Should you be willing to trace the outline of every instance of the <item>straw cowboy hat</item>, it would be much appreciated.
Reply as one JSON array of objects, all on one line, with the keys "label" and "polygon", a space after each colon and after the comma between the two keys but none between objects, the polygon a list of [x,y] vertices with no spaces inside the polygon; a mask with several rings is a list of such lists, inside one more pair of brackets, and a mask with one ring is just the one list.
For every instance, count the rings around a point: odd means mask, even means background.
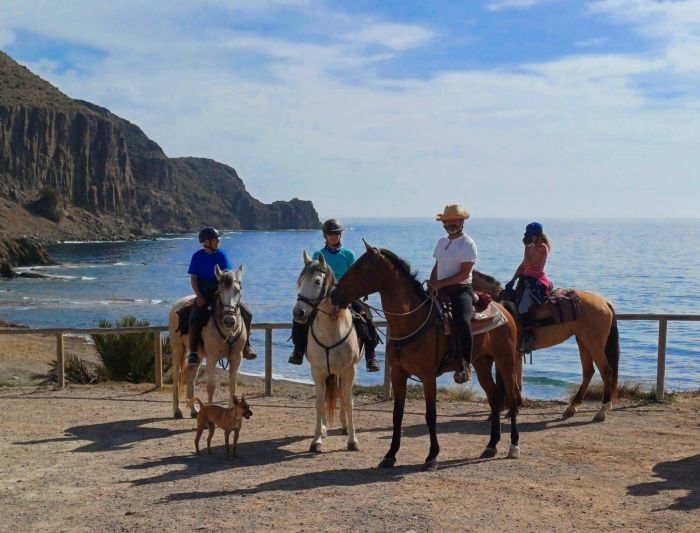
[{"label": "straw cowboy hat", "polygon": [[436,221],[455,220],[465,220],[469,218],[470,214],[463,209],[460,204],[454,204],[445,206],[443,213],[436,215]]}]

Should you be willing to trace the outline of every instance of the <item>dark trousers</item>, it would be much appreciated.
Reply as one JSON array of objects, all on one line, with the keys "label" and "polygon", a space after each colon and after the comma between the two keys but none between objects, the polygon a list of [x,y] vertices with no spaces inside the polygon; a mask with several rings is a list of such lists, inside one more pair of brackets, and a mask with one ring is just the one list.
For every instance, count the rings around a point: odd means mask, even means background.
[{"label": "dark trousers", "polygon": [[472,287],[468,285],[456,287],[450,291],[450,297],[455,327],[460,339],[462,347],[462,354],[467,365],[471,364],[473,345],[473,337],[470,324],[470,321],[474,314],[473,299],[473,292]]},{"label": "dark trousers", "polygon": [[[367,308],[361,302],[357,301],[351,304],[351,308],[358,313],[362,314],[362,318],[353,317],[354,324],[360,341],[365,350],[365,359],[367,360],[375,358],[375,350],[379,340],[378,334],[376,328],[372,322],[372,317]],[[295,321],[292,326],[292,340],[295,351],[303,354],[306,352],[309,328],[309,321],[305,324],[300,324]],[[362,323],[357,322],[362,321]]]},{"label": "dark trousers", "polygon": [[[190,352],[198,352],[199,347],[201,340],[201,332],[213,313],[215,302],[215,294],[211,296],[207,295],[205,297],[206,302],[205,306],[201,307],[194,303],[189,318],[189,342]],[[252,312],[245,304],[241,303],[240,308],[241,316],[246,327],[248,335],[245,347],[249,346],[252,320]]]}]

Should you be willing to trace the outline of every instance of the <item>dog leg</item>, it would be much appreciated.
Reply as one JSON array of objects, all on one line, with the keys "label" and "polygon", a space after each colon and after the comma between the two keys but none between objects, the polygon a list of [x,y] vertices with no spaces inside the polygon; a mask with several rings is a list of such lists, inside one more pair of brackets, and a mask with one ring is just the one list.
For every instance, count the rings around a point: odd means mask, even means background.
[{"label": "dog leg", "polygon": [[236,450],[238,447],[238,436],[241,432],[241,430],[237,428],[233,430],[233,456],[236,457]]},{"label": "dog leg", "polygon": [[195,440],[195,444],[196,454],[199,455],[200,453],[199,444],[200,438],[203,432],[204,426],[205,425],[204,420],[198,420],[197,428],[196,433]]},{"label": "dog leg", "polygon": [[[231,430],[229,429],[225,429],[225,439],[226,457],[230,459],[229,442],[229,438]],[[234,457],[235,455],[235,445],[234,447]]]},{"label": "dog leg", "polygon": [[211,448],[211,441],[215,430],[215,426],[213,422],[207,422],[209,432],[208,434],[207,441],[207,445],[208,453],[210,454],[212,453]]}]

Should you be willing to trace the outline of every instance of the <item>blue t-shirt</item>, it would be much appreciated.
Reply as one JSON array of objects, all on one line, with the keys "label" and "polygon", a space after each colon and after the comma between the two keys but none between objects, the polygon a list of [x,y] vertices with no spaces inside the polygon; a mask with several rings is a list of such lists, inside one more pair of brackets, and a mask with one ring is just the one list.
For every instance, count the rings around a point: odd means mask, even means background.
[{"label": "blue t-shirt", "polygon": [[356,259],[354,252],[346,248],[342,247],[336,251],[337,250],[332,250],[325,246],[324,248],[314,253],[313,259],[317,261],[319,254],[323,254],[324,258],[333,272],[336,280],[339,280],[347,271]]},{"label": "blue t-shirt", "polygon": [[193,254],[188,271],[189,275],[196,275],[202,281],[209,282],[216,281],[215,270],[217,264],[221,270],[231,269],[231,265],[227,256],[222,250],[218,249],[211,254],[207,253],[204,249],[202,249]]}]

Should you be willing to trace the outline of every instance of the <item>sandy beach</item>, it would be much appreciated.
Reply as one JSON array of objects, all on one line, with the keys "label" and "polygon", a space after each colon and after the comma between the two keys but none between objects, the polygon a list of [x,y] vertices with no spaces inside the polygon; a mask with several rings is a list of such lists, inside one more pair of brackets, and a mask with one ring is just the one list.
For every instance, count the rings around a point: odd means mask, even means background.
[{"label": "sandy beach", "polygon": [[[522,454],[519,460],[506,460],[509,424],[503,424],[504,437],[495,460],[478,459],[488,439],[487,408],[483,403],[440,402],[438,409],[438,433],[441,449],[439,470],[428,474],[420,470],[429,445],[422,401],[408,401],[397,467],[388,471],[375,468],[388,448],[391,432],[391,404],[367,397],[356,397],[356,421],[361,452],[348,452],[337,427],[330,430],[322,455],[307,452],[314,426],[313,389],[306,387],[275,388],[277,397],[263,398],[261,381],[250,378],[240,383],[254,414],[243,426],[237,459],[225,459],[222,432],[214,434],[212,455],[194,456],[194,420],[172,420],[170,390],[155,391],[151,385],[106,384],[65,388],[4,385],[0,392],[5,413],[0,436],[0,531],[221,531],[323,530],[394,531],[599,531],[696,531],[700,518],[700,397],[683,394],[667,405],[621,402],[602,425],[590,422],[599,404],[589,403],[573,419],[561,420],[562,405],[552,402],[523,410],[519,418]],[[0,336],[0,367],[5,376],[53,358],[53,338]],[[218,388],[216,401],[225,402],[225,388]],[[197,395],[205,397],[204,386],[198,385]]]}]

